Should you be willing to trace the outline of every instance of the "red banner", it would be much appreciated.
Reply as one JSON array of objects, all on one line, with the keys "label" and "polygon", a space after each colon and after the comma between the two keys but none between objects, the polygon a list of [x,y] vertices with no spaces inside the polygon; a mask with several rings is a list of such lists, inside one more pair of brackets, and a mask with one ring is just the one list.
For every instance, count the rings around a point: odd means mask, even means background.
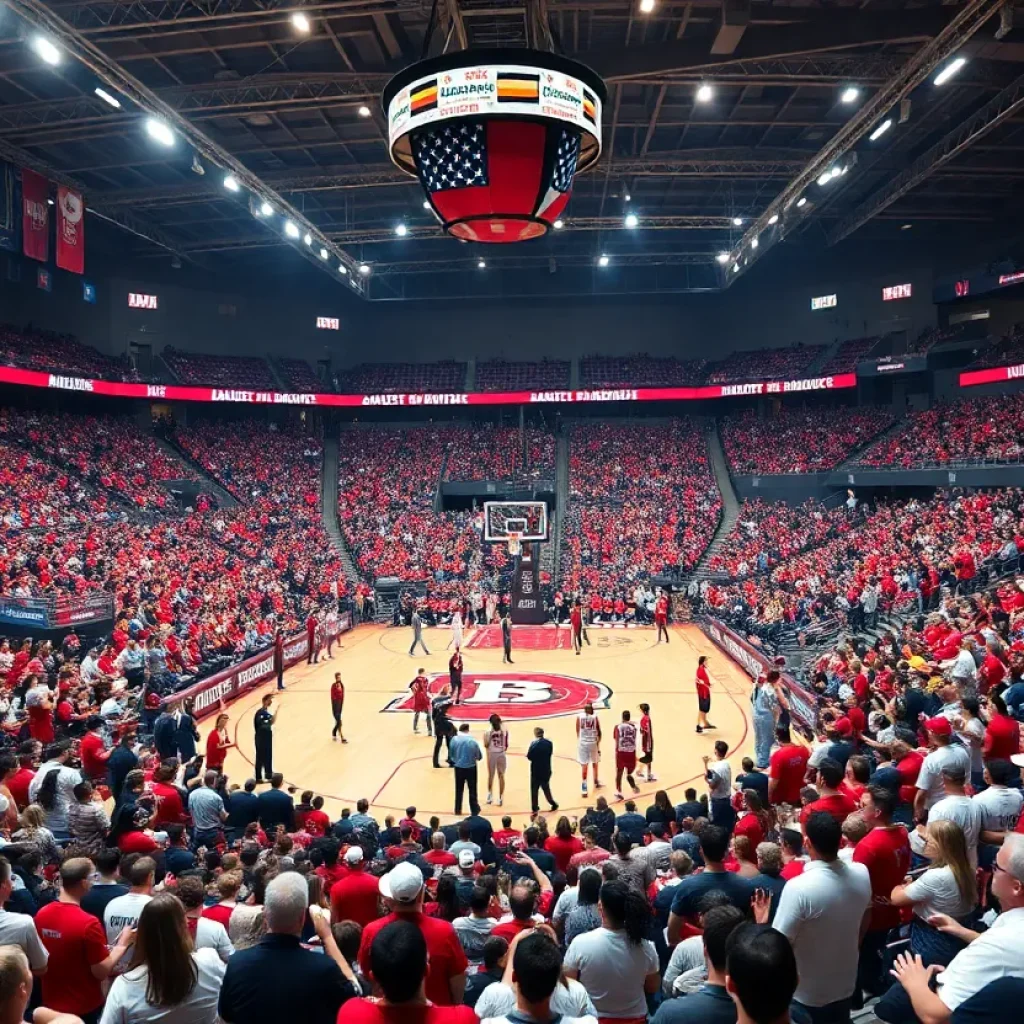
[{"label": "red banner", "polygon": [[56,260],[57,266],[72,273],[84,274],[85,242],[84,203],[80,193],[61,185],[58,189],[57,212]]},{"label": "red banner", "polygon": [[1024,363],[962,372],[959,377],[959,385],[962,387],[1024,379]]},{"label": "red banner", "polygon": [[48,231],[49,210],[47,201],[49,185],[47,179],[27,169],[22,169],[23,252],[27,257],[43,262],[48,261]]}]

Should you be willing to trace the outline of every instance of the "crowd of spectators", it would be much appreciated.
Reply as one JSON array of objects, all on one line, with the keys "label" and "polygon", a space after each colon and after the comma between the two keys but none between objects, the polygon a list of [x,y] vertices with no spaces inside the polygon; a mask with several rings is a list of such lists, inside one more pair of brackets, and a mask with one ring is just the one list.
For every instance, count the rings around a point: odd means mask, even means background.
[{"label": "crowd of spectators", "polygon": [[274,365],[278,375],[289,391],[300,393],[318,393],[328,390],[325,386],[323,381],[315,374],[306,360],[293,358],[279,358],[274,360]]},{"label": "crowd of spectators", "polygon": [[941,403],[928,410],[909,412],[900,430],[883,438],[858,456],[856,462],[861,465],[882,468],[914,468],[987,462],[1019,462],[1023,449],[1020,439],[1024,426],[1024,394],[1008,394]]},{"label": "crowd of spectators", "polygon": [[723,360],[708,364],[706,383],[715,384],[749,381],[778,380],[799,377],[824,351],[824,346],[811,346],[797,345],[784,348],[772,348],[734,352]]},{"label": "crowd of spectators", "polygon": [[843,342],[821,368],[821,376],[827,376],[855,372],[859,361],[864,358],[871,349],[879,340],[877,336],[852,339]]},{"label": "crowd of spectators", "polygon": [[533,480],[543,477],[553,478],[555,464],[555,436],[549,431],[527,427],[521,436],[519,428],[483,426],[450,432],[445,478],[450,481],[491,480]]},{"label": "crowd of spectators", "polygon": [[1024,324],[1017,324],[1004,336],[982,350],[978,357],[969,365],[968,369],[976,369],[1015,364],[1024,361]]},{"label": "crowd of spectators", "polygon": [[723,447],[732,470],[735,474],[781,474],[821,472],[835,467],[879,434],[892,426],[896,419],[888,409],[868,407],[850,408],[791,409],[782,407],[766,418],[750,412],[738,417],[726,417],[721,420],[720,430]]},{"label": "crowd of spectators", "polygon": [[337,376],[337,390],[343,394],[430,393],[459,393],[465,391],[467,363],[447,360],[427,363],[363,363],[339,372]]},{"label": "crowd of spectators", "polygon": [[570,381],[570,362],[566,360],[510,361],[496,359],[476,363],[476,390],[482,392],[533,390],[555,390],[568,388]]},{"label": "crowd of spectators", "polygon": [[30,327],[18,328],[9,324],[0,324],[0,364],[98,379],[133,381],[138,379],[126,359],[118,360],[103,354],[93,347],[82,344],[74,336]]},{"label": "crowd of spectators", "polygon": [[708,457],[707,438],[692,421],[677,420],[668,424],[644,425],[579,424],[570,433],[569,503],[563,517],[562,584],[565,591],[620,596],[656,574],[694,567],[713,536],[721,513],[721,500]]},{"label": "crowd of spectators", "polygon": [[655,357],[643,353],[629,356],[617,357],[594,355],[580,359],[580,382],[582,387],[595,388],[682,387],[702,384],[707,364],[705,360],[683,360],[672,357]]},{"label": "crowd of spectators", "polygon": [[936,327],[922,331],[917,338],[907,344],[904,349],[907,354],[924,354],[941,345],[963,339],[969,329],[974,329],[966,322],[945,327]]},{"label": "crowd of spectators", "polygon": [[167,345],[162,351],[164,361],[181,384],[234,389],[252,389],[270,391],[276,390],[277,386],[267,361],[260,357],[216,355],[183,351]]}]

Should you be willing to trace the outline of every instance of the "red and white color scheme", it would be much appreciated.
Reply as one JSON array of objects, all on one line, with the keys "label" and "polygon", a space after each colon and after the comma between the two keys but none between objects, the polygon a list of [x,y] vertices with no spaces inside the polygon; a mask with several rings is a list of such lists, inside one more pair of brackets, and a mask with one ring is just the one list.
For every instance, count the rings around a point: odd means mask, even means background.
[{"label": "red and white color scheme", "polygon": [[85,209],[82,195],[78,192],[61,185],[58,189],[57,215],[56,257],[57,266],[72,273],[83,274],[85,261],[85,230],[84,215]]},{"label": "red and white color scheme", "polygon": [[1024,380],[1024,364],[1010,365],[962,372],[959,377],[959,386],[966,387],[992,383],[999,383],[1009,381]]},{"label": "red and white color scheme", "polygon": [[316,328],[336,331],[340,330],[340,320],[336,318],[321,316],[316,317]]},{"label": "red and white color scheme", "polygon": [[891,301],[903,299],[907,299],[912,297],[912,283],[906,283],[890,286],[882,287],[882,301]]},{"label": "red and white color scheme", "polygon": [[[576,714],[589,703],[596,708],[606,708],[612,692],[606,685],[592,680],[558,674],[521,672],[501,673],[464,673],[461,703],[449,709],[448,716],[455,721],[487,722],[492,714],[498,714],[504,720],[543,719]],[[411,713],[415,710],[413,694],[404,694],[389,703],[382,711]],[[449,681],[447,673],[430,675],[428,690],[431,697],[436,696]]]},{"label": "red and white color scheme", "polygon": [[22,169],[22,217],[23,251],[25,256],[44,263],[48,260],[49,220],[48,194],[49,186],[47,179],[27,169]]},{"label": "red and white color scheme", "polygon": [[128,304],[129,308],[137,309],[156,310],[158,307],[158,296],[154,294],[137,293],[131,292],[128,295]]}]

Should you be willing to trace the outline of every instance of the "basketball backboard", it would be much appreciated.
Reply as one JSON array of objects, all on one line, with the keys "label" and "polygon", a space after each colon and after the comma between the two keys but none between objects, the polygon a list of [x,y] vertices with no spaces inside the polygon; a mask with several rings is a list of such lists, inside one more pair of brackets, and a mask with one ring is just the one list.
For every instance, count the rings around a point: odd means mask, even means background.
[{"label": "basketball backboard", "polygon": [[507,540],[510,533],[518,533],[521,541],[545,541],[548,535],[546,503],[541,501],[492,501],[484,503],[485,525],[484,539],[489,542]]}]

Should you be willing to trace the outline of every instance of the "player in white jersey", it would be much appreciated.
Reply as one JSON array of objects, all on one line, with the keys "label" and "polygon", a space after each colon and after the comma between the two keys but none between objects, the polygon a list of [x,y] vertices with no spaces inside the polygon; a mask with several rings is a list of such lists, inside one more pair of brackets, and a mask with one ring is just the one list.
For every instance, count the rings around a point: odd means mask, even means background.
[{"label": "player in white jersey", "polygon": [[622,721],[614,727],[614,736],[616,755],[616,791],[615,796],[617,800],[622,800],[621,784],[622,776],[624,772],[634,794],[640,793],[634,779],[638,734],[637,726],[630,721],[631,716],[629,710],[623,710],[622,715]]},{"label": "player in white jersey", "polygon": [[502,721],[499,715],[493,713],[488,720],[492,729],[484,735],[484,746],[487,752],[488,780],[487,803],[491,804],[494,777],[497,773],[499,783],[498,806],[502,806],[505,786],[505,773],[507,765],[507,754],[509,742],[509,734],[502,726]]},{"label": "player in white jersey", "polygon": [[576,722],[576,731],[578,739],[578,760],[582,769],[582,793],[585,797],[588,792],[588,766],[593,765],[593,779],[595,789],[600,788],[601,784],[598,779],[598,768],[600,753],[601,727],[592,704],[588,703],[578,716]]},{"label": "player in white jersey", "polygon": [[461,603],[453,611],[451,623],[452,637],[446,650],[454,644],[456,650],[459,650],[463,644],[463,627]]}]

